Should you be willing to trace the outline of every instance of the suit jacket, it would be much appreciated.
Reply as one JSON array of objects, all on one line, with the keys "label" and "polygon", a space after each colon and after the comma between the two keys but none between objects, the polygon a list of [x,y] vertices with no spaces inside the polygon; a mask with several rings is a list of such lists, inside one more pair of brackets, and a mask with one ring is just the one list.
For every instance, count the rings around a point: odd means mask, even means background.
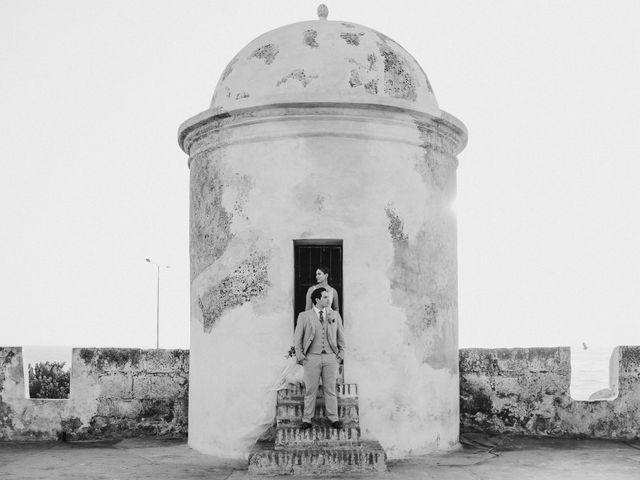
[{"label": "suit jacket", "polygon": [[[297,360],[300,364],[305,357],[311,345],[316,333],[315,322],[318,316],[313,308],[298,315],[297,323],[294,335],[294,342]],[[326,308],[327,318],[325,321],[329,322],[327,326],[327,340],[332,351],[342,359],[344,355],[345,345],[343,323],[340,314],[330,308]],[[328,320],[331,315],[336,316],[332,320]]]}]

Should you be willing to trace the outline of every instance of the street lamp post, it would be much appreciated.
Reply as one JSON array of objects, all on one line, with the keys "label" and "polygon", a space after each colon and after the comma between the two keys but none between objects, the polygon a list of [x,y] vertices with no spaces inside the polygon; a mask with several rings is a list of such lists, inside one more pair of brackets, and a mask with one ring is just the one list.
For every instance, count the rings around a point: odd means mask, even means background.
[{"label": "street lamp post", "polygon": [[156,325],[157,329],[156,334],[156,349],[159,349],[159,311],[160,289],[160,268],[170,268],[170,266],[157,263],[146,257],[146,262],[150,263],[156,266],[157,270],[157,302],[156,315],[157,319]]}]

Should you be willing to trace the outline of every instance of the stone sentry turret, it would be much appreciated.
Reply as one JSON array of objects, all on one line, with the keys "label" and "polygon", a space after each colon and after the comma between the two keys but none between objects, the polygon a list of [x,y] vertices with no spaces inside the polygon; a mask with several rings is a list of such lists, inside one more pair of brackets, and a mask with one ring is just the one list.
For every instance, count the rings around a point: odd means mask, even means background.
[{"label": "stone sentry turret", "polygon": [[292,340],[296,284],[293,253],[296,242],[329,239],[342,247],[342,312],[346,332],[345,385],[357,384],[359,407],[358,428],[363,440],[377,439],[390,457],[451,448],[457,444],[459,419],[458,395],[456,218],[452,208],[456,187],[457,154],[465,147],[467,135],[464,125],[439,107],[425,72],[411,55],[390,38],[367,27],[348,22],[328,21],[326,7],[319,9],[319,19],[290,24],[261,35],[240,51],[223,71],[208,109],[183,123],[179,130],[179,145],[189,155],[190,181],[191,335],[189,444],[211,454],[246,455],[276,413],[276,393],[270,389],[282,370]]}]

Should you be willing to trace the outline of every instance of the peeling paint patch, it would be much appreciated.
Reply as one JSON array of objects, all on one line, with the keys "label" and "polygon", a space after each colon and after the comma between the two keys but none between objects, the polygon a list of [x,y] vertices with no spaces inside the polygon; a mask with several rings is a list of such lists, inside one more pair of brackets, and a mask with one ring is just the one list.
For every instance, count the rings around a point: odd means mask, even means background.
[{"label": "peeling paint patch", "polygon": [[228,76],[233,71],[234,65],[238,60],[238,57],[234,57],[225,68],[222,74],[221,79],[220,81],[223,82]]},{"label": "peeling paint patch", "polygon": [[372,53],[367,56],[367,59],[369,63],[369,70],[372,71],[376,69],[377,58],[375,54],[373,53]]},{"label": "peeling paint patch", "polygon": [[403,57],[388,46],[378,42],[378,47],[384,60],[384,70],[385,80],[384,91],[391,97],[413,101],[417,101],[417,87],[416,82],[412,74],[410,65]]},{"label": "peeling paint patch", "polygon": [[370,94],[375,95],[378,93],[378,79],[373,79],[367,82],[366,82],[364,86],[366,92]]},{"label": "peeling paint patch", "polygon": [[[0,395],[0,437],[7,437],[6,432],[11,432],[14,428],[13,420],[14,414],[10,406],[6,403],[2,401],[2,397]],[[3,380],[2,385],[5,384]]]},{"label": "peeling paint patch", "polygon": [[281,86],[279,85],[286,83],[290,79],[298,80],[304,88],[313,80],[318,78],[318,75],[307,75],[303,69],[296,69],[287,75],[283,77],[277,82],[276,86]]},{"label": "peeling paint patch", "polygon": [[272,64],[276,57],[279,52],[278,47],[273,44],[267,44],[255,50],[247,59],[256,58],[264,61],[266,65]]},{"label": "peeling paint patch", "polygon": [[377,70],[376,63],[378,58],[373,54],[369,54],[367,58],[368,65],[363,64],[351,57],[346,57],[347,62],[357,66],[359,71],[364,72],[369,72]]},{"label": "peeling paint patch", "polygon": [[351,70],[350,73],[349,84],[352,88],[364,85],[365,91],[370,94],[375,95],[378,93],[378,78],[376,78],[376,74],[370,72],[377,70],[376,61],[377,63],[377,58],[374,53],[367,55],[368,65],[359,62],[353,58],[346,57],[347,62],[358,67]]},{"label": "peeling paint patch", "polygon": [[452,373],[457,372],[455,354],[455,326],[451,323],[456,310],[456,302],[451,296],[455,289],[455,276],[451,276],[448,270],[441,270],[442,264],[448,265],[450,252],[444,242],[446,237],[437,221],[426,224],[410,238],[405,231],[404,222],[391,203],[384,208],[388,219],[388,229],[392,242],[394,253],[393,262],[389,272],[393,304],[405,311],[406,341],[412,346],[425,364],[437,369],[447,369]]},{"label": "peeling paint patch", "polygon": [[240,91],[236,96],[236,100],[242,99],[250,97],[250,95],[249,93],[245,91]]},{"label": "peeling paint patch", "polygon": [[267,268],[269,257],[265,252],[254,252],[237,266],[235,270],[218,284],[212,287],[202,296],[198,298],[197,303],[202,312],[203,324],[204,333],[210,333],[217,321],[226,310],[242,305],[263,294],[270,285]]},{"label": "peeling paint patch", "polygon": [[319,45],[316,40],[317,36],[317,31],[315,30],[311,29],[303,32],[303,43],[307,45],[312,48],[317,48],[320,46]]},{"label": "peeling paint patch", "polygon": [[352,69],[350,75],[349,84],[352,88],[354,87],[361,86],[362,84],[361,80],[360,80],[358,72],[356,69]]},{"label": "peeling paint patch", "polygon": [[234,214],[237,214],[243,218],[248,219],[244,211],[244,207],[247,201],[249,193],[253,184],[251,177],[247,175],[236,174],[236,178],[233,182],[237,190],[237,195],[233,207]]},{"label": "peeling paint patch", "polygon": [[364,36],[364,33],[341,33],[340,36],[347,44],[355,46],[359,46],[360,42],[360,37]]},{"label": "peeling paint patch", "polygon": [[[15,355],[15,352],[11,350],[7,349],[7,353],[3,355],[3,359],[2,366],[9,365],[11,364]],[[4,380],[4,371],[2,371],[2,376],[3,374],[2,380]]]},{"label": "peeling paint patch", "polygon": [[422,156],[422,161],[418,161],[416,165],[416,169],[420,174],[426,184],[439,188],[444,187],[447,183],[447,178],[450,174],[447,168],[438,161],[438,157],[434,151],[433,146],[438,144],[440,138],[433,129],[426,123],[416,119],[415,122],[421,142],[421,146],[424,153]]},{"label": "peeling paint patch", "polygon": [[424,325],[428,328],[433,327],[437,324],[438,319],[437,310],[437,305],[433,302],[424,305],[424,312],[423,321]]},{"label": "peeling paint patch", "polygon": [[191,280],[223,254],[233,236],[230,227],[232,216],[222,205],[223,183],[218,163],[204,155],[192,160],[190,169],[191,179],[191,215],[190,222],[191,264]]},{"label": "peeling paint patch", "polygon": [[391,204],[388,204],[385,208],[386,214],[389,220],[388,229],[392,239],[395,242],[408,242],[408,236],[404,232],[404,225],[402,220],[396,212]]}]

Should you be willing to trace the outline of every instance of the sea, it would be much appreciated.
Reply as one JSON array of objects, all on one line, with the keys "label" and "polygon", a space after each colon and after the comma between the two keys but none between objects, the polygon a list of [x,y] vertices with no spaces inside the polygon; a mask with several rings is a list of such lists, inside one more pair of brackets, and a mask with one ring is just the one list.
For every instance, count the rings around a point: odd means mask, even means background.
[{"label": "sea", "polygon": [[579,345],[571,347],[571,380],[570,389],[571,397],[576,400],[588,400],[591,394],[606,388],[610,388],[610,362],[615,346],[588,346]]},{"label": "sea", "polygon": [[[576,345],[571,347],[571,364],[572,368],[570,390],[571,397],[576,400],[588,400],[590,395],[597,391],[610,387],[609,377],[610,359],[615,346],[592,346]],[[68,346],[23,346],[23,353],[25,377],[27,379],[28,365],[48,361],[65,362],[65,368],[70,368],[72,347]]]}]

